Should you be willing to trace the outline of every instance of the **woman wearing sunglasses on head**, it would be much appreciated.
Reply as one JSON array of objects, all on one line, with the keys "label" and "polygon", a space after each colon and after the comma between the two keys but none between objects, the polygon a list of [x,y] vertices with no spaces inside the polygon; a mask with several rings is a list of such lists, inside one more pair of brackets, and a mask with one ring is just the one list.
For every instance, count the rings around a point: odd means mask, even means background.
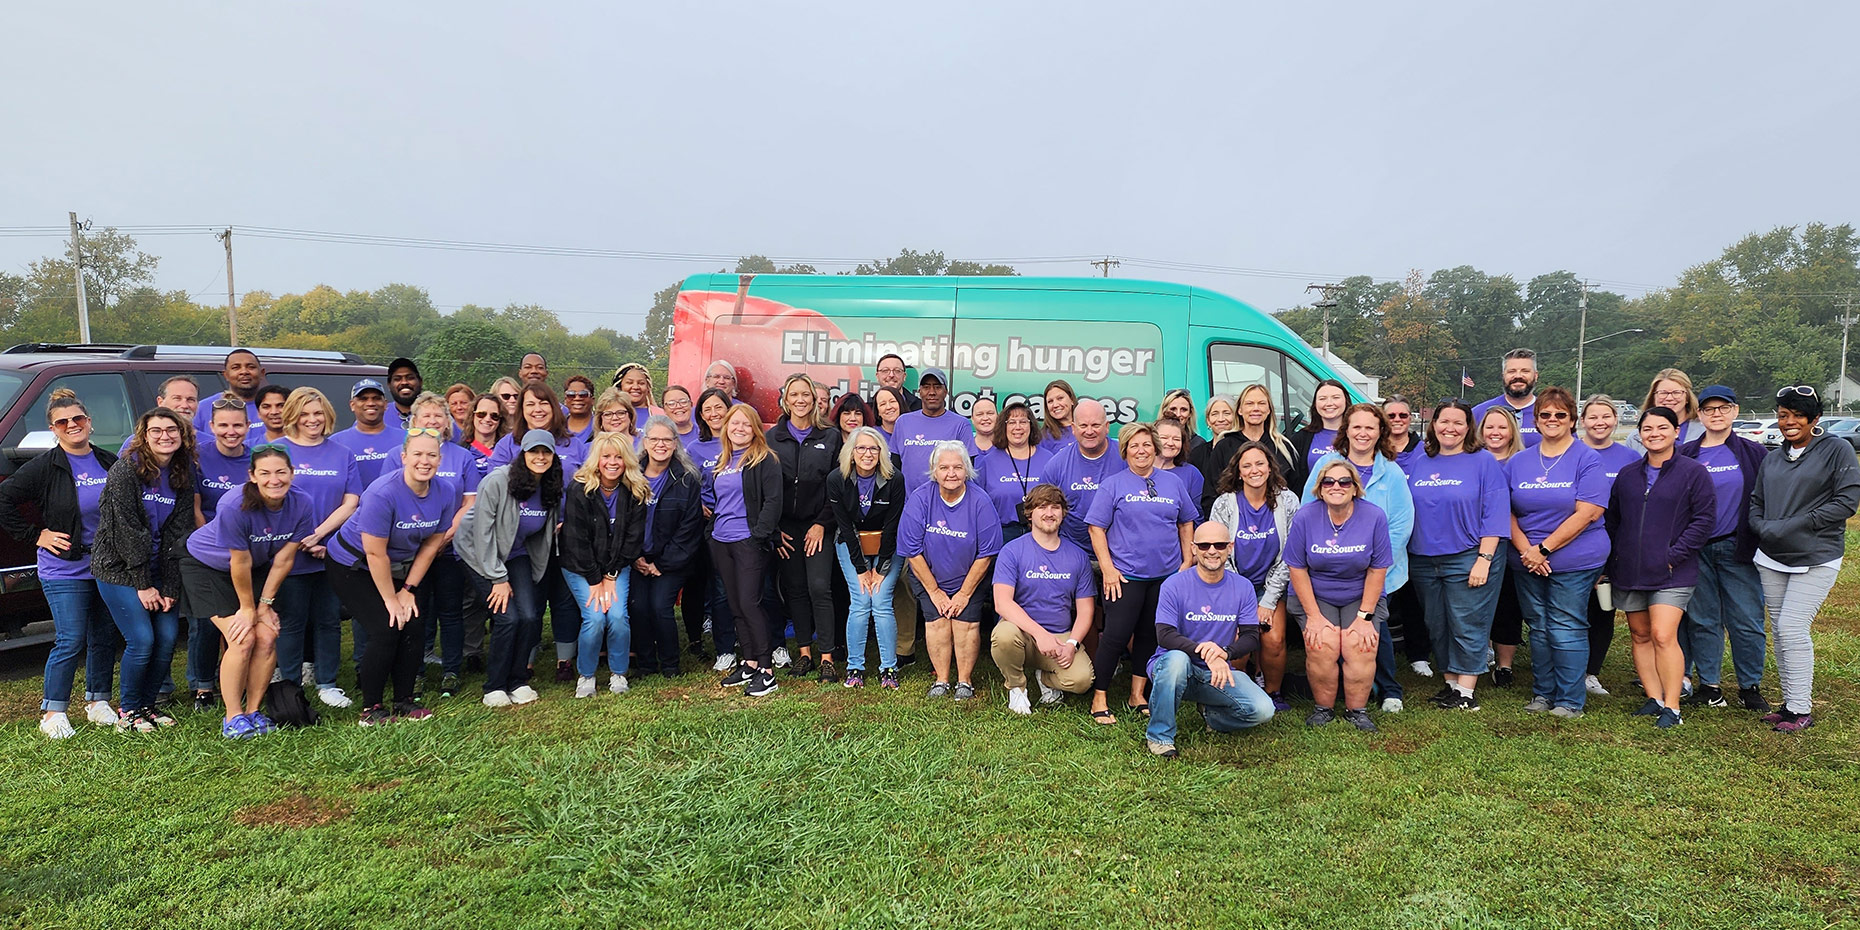
[{"label": "woman wearing sunglasses on head", "polygon": [[1356,467],[1346,460],[1333,458],[1319,465],[1312,475],[1316,498],[1301,507],[1288,528],[1284,552],[1294,596],[1293,611],[1302,621],[1307,671],[1316,707],[1306,719],[1307,726],[1323,726],[1339,717],[1333,708],[1341,692],[1344,708],[1341,717],[1364,732],[1378,729],[1367,713],[1386,608],[1383,585],[1394,560],[1387,517],[1380,507],[1362,498],[1361,480]]},{"label": "woman wearing sunglasses on head", "polygon": [[[476,600],[462,563],[449,542],[432,564],[418,604],[427,618],[425,647],[427,663],[441,666],[440,696],[449,698],[459,691],[466,647],[465,637],[466,603]],[[480,479],[472,451],[449,441],[441,447],[441,462],[433,478],[453,496],[457,509],[449,533],[455,536],[475,498]],[[410,427],[445,430],[450,426],[450,415],[445,400],[433,392],[421,393],[411,404],[406,420]],[[382,474],[397,474],[404,468],[401,450],[396,450]],[[436,645],[441,650],[438,656],[433,655]]]},{"label": "woman wearing sunglasses on head", "polygon": [[1784,442],[1778,450],[1764,457],[1750,504],[1750,522],[1759,542],[1755,557],[1773,627],[1774,646],[1784,707],[1762,719],[1779,732],[1798,732],[1813,725],[1812,696],[1815,655],[1810,627],[1838,576],[1844,553],[1844,527],[1860,505],[1860,468],[1851,447],[1841,438],[1824,434],[1817,425],[1824,408],[1813,386],[1800,385],[1782,388],[1776,396],[1777,421]]},{"label": "woman wearing sunglasses on head", "polygon": [[1148,658],[1155,652],[1155,614],[1162,581],[1193,564],[1191,533],[1200,512],[1181,479],[1170,471],[1156,468],[1156,430],[1145,423],[1126,424],[1119,432],[1119,450],[1127,467],[1104,480],[1084,518],[1103,577],[1104,628],[1093,657],[1094,679],[1091,716],[1105,725],[1116,721],[1108,706],[1108,690],[1127,644],[1135,666],[1127,706],[1140,714],[1149,711],[1146,694]]},{"label": "woman wearing sunglasses on head", "polygon": [[[195,502],[197,526],[204,527],[212,520],[222,496],[244,486],[251,455],[247,443],[250,427],[246,403],[235,395],[221,395],[208,406],[205,427],[211,442],[199,442]],[[195,615],[182,610],[183,622],[192,621],[188,636],[186,674],[193,696],[193,706],[196,711],[211,709],[213,702],[213,682],[220,657],[221,633],[202,615]]]},{"label": "woman wearing sunglasses on head", "polygon": [[195,448],[191,423],[175,411],[155,407],[139,417],[127,451],[109,470],[103,492],[90,566],[104,600],[126,644],[122,660],[120,730],[148,731],[175,721],[156,707],[156,688],[169,674],[179,622],[174,602],[182,587],[179,568],[187,537],[194,529]]},{"label": "woman wearing sunglasses on head", "polygon": [[300,541],[314,529],[313,505],[305,494],[291,490],[293,466],[283,445],[263,444],[250,454],[247,478],[236,499],[225,500],[212,520],[189,537],[180,567],[183,584],[180,608],[182,614],[212,623],[228,644],[216,670],[226,709],[221,734],[228,738],[245,738],[272,730],[272,722],[259,710],[276,664],[275,642],[281,624],[274,605],[296,559]]},{"label": "woman wearing sunglasses on head", "polygon": [[1299,509],[1298,494],[1286,487],[1269,446],[1249,441],[1241,445],[1220,478],[1219,495],[1214,501],[1208,520],[1225,525],[1232,534],[1230,568],[1253,584],[1260,631],[1260,670],[1265,689],[1277,711],[1289,709],[1281,694],[1285,669],[1287,613],[1285,595],[1290,575],[1283,557],[1283,546],[1292,518]]},{"label": "woman wearing sunglasses on head", "polygon": [[54,642],[45,664],[40,730],[51,739],[65,739],[75,734],[67,713],[80,652],[84,655],[87,717],[94,724],[113,727],[119,718],[109,703],[116,651],[114,629],[88,561],[99,522],[101,498],[109,469],[118,459],[112,452],[91,444],[92,422],[82,402],[67,388],[54,389],[46,407],[46,419],[59,445],[27,462],[0,484],[0,528],[18,541],[33,541],[40,586],[52,615]]}]

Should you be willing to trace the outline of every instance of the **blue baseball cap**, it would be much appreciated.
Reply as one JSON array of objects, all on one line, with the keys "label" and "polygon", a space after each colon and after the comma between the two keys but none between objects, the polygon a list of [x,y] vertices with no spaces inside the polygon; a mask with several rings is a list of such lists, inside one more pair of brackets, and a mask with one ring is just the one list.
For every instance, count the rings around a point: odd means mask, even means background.
[{"label": "blue baseball cap", "polygon": [[927,367],[919,376],[918,383],[920,387],[925,381],[933,379],[938,383],[946,388],[949,386],[949,379],[945,371],[938,367]]},{"label": "blue baseball cap", "polygon": [[1700,406],[1712,400],[1720,400],[1727,401],[1735,405],[1737,402],[1737,398],[1733,390],[1727,386],[1721,385],[1714,385],[1701,391],[1697,399]]},{"label": "blue baseball cap", "polygon": [[357,398],[365,391],[372,390],[382,394],[385,398],[387,392],[379,381],[373,379],[365,378],[354,383],[350,397]]}]

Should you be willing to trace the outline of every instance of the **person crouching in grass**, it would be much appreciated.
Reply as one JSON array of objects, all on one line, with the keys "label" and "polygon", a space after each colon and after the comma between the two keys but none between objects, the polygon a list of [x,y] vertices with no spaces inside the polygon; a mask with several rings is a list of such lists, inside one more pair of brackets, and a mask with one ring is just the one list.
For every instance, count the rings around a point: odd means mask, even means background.
[{"label": "person crouching in grass", "polygon": [[1064,493],[1053,484],[1036,484],[1021,504],[1022,520],[1030,531],[1003,546],[993,569],[993,602],[1000,618],[991,635],[991,653],[1008,689],[1010,712],[1024,715],[1032,713],[1027,690],[1027,668],[1033,668],[1042,704],[1056,704],[1065,693],[1082,694],[1092,686],[1095,668],[1080,643],[1094,623],[1096,586],[1088,553],[1059,534],[1067,509]]},{"label": "person crouching in grass", "polygon": [[1196,529],[1193,538],[1195,566],[1172,575],[1161,585],[1156,616],[1157,650],[1148,662],[1152,708],[1146,735],[1149,751],[1162,757],[1175,757],[1176,713],[1184,699],[1200,706],[1205,723],[1215,732],[1233,732],[1264,723],[1274,717],[1274,702],[1250,677],[1234,668],[1260,645],[1259,611],[1250,579],[1225,570],[1233,535],[1224,524],[1210,520]]}]

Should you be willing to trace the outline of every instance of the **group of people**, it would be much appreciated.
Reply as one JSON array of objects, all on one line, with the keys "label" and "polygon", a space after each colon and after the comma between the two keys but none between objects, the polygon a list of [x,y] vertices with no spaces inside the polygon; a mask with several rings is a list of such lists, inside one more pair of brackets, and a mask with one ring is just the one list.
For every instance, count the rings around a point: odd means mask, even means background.
[{"label": "group of people", "polygon": [[[1810,385],[1775,393],[1783,446],[1773,453],[1732,433],[1737,394],[1666,369],[1652,379],[1632,444],[1616,442],[1616,402],[1537,385],[1535,357],[1520,349],[1504,359],[1505,393],[1476,406],[1448,398],[1424,412],[1403,397],[1354,404],[1341,382],[1321,381],[1298,430],[1285,435],[1272,391],[1260,384],[1210,400],[1199,419],[1189,390],[1168,391],[1155,421],[1111,426],[1104,406],[1055,379],[1036,400],[978,398],[967,418],[950,409],[950,375],[932,366],[907,390],[903,358],[880,359],[875,394],[834,396],[804,373],[786,377],[773,424],[737,398],[737,369],[716,360],[699,388],[656,385],[644,366],[624,365],[602,384],[577,373],[553,388],[545,359],[533,354],[482,393],[463,383],[430,393],[410,358],[352,386],[348,430],[320,390],[269,385],[256,355],[236,350],[225,358],[226,391],[203,400],[191,378],[170,379],[118,454],[94,446],[82,397],[60,390],[45,410],[58,444],[0,484],[0,526],[38,545],[38,571],[56,626],[39,726],[52,739],[71,736],[70,691],[82,655],[88,720],[137,732],[169,727],[172,655],[187,626],[186,678],[198,710],[224,702],[223,734],[244,739],[272,729],[262,701],[275,680],[299,681],[332,708],[353,703],[339,683],[346,614],[364,726],[429,717],[422,664],[437,664],[441,697],[478,669],[488,707],[534,702],[544,613],[552,625],[557,681],[593,698],[604,659],[609,693],[626,693],[629,675],[680,675],[686,655],[711,659],[724,687],[763,697],[786,675],[863,688],[875,643],[877,686],[896,690],[922,644],[931,669],[928,697],[971,700],[984,640],[1017,715],[1066,696],[1086,693],[1092,721],[1143,716],[1150,751],[1174,756],[1179,708],[1192,702],[1219,733],[1261,724],[1309,690],[1308,724],[1377,729],[1368,710],[1404,711],[1395,632],[1413,673],[1444,678],[1434,706],[1477,711],[1481,677],[1506,687],[1527,628],[1533,676],[1526,710],[1576,718],[1595,694],[1618,610],[1626,612],[1643,713],[1663,728],[1683,722],[1682,707],[1727,705],[1721,665],[1729,637],[1739,703],[1785,733],[1812,725],[1813,619],[1839,571],[1845,521],[1860,503],[1860,465],[1844,440],[1820,435],[1821,400]],[[1767,611],[1783,694],[1777,709],[1762,694]],[[1113,682],[1128,661],[1128,693],[1112,708]],[[1302,642],[1303,675],[1288,668],[1289,643]]]}]

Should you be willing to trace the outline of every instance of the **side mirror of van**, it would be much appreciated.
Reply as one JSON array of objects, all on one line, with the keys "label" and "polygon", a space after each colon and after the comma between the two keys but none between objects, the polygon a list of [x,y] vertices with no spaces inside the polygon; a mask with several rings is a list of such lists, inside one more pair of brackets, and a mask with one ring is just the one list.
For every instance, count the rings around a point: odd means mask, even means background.
[{"label": "side mirror of van", "polygon": [[57,446],[56,438],[50,430],[36,430],[26,434],[17,447],[4,450],[7,456],[21,462],[28,460],[43,452],[49,451]]}]

